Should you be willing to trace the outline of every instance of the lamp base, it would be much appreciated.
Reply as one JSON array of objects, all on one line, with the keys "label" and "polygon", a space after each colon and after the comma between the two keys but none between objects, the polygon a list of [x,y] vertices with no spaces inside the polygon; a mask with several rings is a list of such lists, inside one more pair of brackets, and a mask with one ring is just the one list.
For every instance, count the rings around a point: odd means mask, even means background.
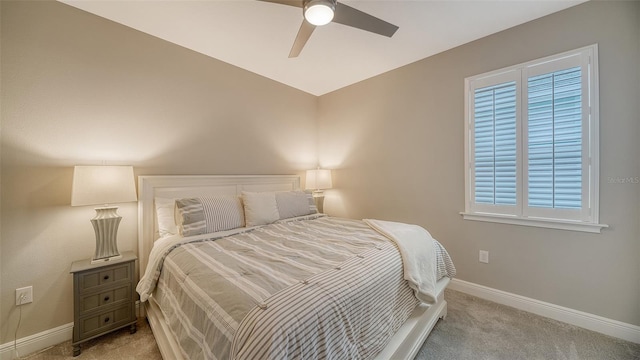
[{"label": "lamp base", "polygon": [[96,239],[96,244],[95,253],[91,263],[98,263],[122,257],[118,251],[117,246],[117,232],[119,224],[122,218],[117,213],[118,207],[111,206],[113,207],[106,207],[96,208],[96,216],[91,221],[94,228]]},{"label": "lamp base", "polygon": [[319,213],[323,213],[324,194],[324,190],[314,190],[312,193],[313,198]]}]

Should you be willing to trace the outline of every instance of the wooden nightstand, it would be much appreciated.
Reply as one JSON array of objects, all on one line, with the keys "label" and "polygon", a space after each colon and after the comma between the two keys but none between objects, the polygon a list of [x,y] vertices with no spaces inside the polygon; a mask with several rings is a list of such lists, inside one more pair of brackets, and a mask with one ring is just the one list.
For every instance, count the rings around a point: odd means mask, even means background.
[{"label": "wooden nightstand", "polygon": [[73,262],[70,271],[73,275],[74,303],[73,356],[78,356],[81,351],[80,345],[84,342],[118,329],[129,326],[132,334],[136,332],[135,294],[134,289],[134,270],[137,257],[131,252],[124,252],[121,259],[94,264],[89,260],[84,260]]}]

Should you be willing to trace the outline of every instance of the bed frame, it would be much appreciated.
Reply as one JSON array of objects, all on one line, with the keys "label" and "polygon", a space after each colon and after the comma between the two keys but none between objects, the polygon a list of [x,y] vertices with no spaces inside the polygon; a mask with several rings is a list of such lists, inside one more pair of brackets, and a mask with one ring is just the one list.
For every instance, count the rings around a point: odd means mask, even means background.
[{"label": "bed frame", "polygon": [[[138,255],[141,275],[145,271],[149,255],[156,237],[156,226],[154,197],[175,198],[222,195],[240,195],[242,191],[279,191],[296,190],[300,188],[300,180],[298,176],[290,175],[223,176],[201,175],[189,176],[169,175],[167,176],[140,176],[138,180],[138,192],[139,196],[138,207],[139,214],[138,219]],[[450,281],[447,277],[437,282],[437,302],[429,307],[423,304],[418,306],[375,360],[392,359],[413,359],[438,320],[445,317],[447,313],[447,304],[444,298],[444,290]],[[163,358],[180,360],[184,358],[177,343],[167,325],[162,312],[152,296],[144,305],[144,310]]]}]

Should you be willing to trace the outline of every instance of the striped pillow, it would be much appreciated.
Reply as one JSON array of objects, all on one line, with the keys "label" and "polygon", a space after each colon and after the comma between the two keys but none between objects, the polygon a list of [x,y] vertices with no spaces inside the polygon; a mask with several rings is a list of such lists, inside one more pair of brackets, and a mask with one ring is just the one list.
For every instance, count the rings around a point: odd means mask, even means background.
[{"label": "striped pillow", "polygon": [[236,196],[219,196],[208,198],[189,198],[176,200],[175,205],[175,213],[176,223],[182,236],[190,236],[209,233],[213,233],[218,231],[229,230],[245,226],[245,220],[243,208],[241,200]]},{"label": "striped pillow", "polygon": [[307,193],[300,191],[285,191],[283,192],[276,192],[276,202],[280,217],[280,219],[285,219],[300,216],[308,215],[317,213],[317,208],[311,193]]}]

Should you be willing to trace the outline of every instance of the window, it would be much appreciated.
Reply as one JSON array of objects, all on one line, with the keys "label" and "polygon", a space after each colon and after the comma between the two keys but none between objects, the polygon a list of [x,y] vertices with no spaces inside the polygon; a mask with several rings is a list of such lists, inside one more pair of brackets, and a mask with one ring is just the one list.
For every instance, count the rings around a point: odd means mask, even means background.
[{"label": "window", "polygon": [[599,232],[604,225],[598,224],[598,99],[597,44],[579,49],[465,79],[465,211],[462,216],[466,219],[594,232]]}]

